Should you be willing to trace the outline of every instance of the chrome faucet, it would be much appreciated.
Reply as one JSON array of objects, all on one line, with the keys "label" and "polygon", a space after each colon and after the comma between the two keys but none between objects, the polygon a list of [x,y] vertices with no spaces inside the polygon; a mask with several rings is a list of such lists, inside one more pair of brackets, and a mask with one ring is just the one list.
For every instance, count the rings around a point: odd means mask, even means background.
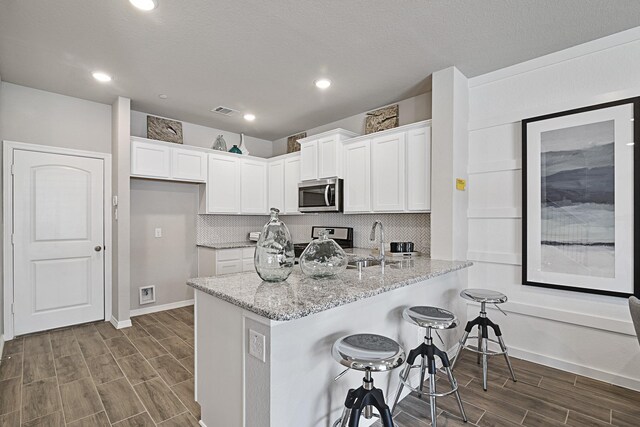
[{"label": "chrome faucet", "polygon": [[380,230],[380,246],[379,250],[380,254],[380,258],[379,258],[384,264],[385,254],[384,232],[384,228],[382,222],[378,220],[377,220],[373,223],[370,236],[370,241],[375,241],[375,234],[377,226],[379,226]]}]

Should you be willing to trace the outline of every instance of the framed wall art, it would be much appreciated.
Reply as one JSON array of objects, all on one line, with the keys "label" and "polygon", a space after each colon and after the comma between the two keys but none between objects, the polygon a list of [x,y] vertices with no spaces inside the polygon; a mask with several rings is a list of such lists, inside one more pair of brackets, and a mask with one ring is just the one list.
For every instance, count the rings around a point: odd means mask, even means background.
[{"label": "framed wall art", "polygon": [[522,120],[523,240],[522,282],[527,285],[623,297],[640,294],[640,288],[635,275],[635,266],[640,264],[640,226],[638,202],[640,198],[640,147],[635,147],[635,140],[640,134],[640,98],[632,98]]}]

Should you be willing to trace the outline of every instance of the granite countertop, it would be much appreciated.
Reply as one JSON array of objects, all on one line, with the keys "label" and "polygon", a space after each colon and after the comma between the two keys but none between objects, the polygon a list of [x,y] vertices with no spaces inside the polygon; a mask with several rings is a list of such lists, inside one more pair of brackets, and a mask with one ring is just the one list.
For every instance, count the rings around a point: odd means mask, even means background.
[{"label": "granite countertop", "polygon": [[205,243],[197,244],[198,247],[204,247],[214,249],[231,249],[238,248],[255,247],[257,242],[249,241],[243,241],[241,242],[215,243]]},{"label": "granite countertop", "polygon": [[470,261],[451,261],[437,260],[424,257],[416,257],[409,260],[389,260],[382,275],[380,266],[365,267],[360,275],[357,269],[348,269],[336,278],[313,279],[303,275],[297,264],[286,282],[273,283],[263,282],[255,272],[251,272],[212,277],[194,278],[187,281],[187,285],[271,320],[286,321],[300,318],[406,286],[472,266]]}]

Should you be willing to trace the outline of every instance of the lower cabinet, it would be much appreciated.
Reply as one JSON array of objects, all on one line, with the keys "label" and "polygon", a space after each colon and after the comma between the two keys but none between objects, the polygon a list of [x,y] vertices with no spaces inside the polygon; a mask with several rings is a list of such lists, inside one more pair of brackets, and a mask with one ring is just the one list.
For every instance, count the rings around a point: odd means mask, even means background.
[{"label": "lower cabinet", "polygon": [[245,272],[254,271],[254,257],[255,247],[223,249],[216,249],[205,247],[198,247],[198,277],[206,277]]}]

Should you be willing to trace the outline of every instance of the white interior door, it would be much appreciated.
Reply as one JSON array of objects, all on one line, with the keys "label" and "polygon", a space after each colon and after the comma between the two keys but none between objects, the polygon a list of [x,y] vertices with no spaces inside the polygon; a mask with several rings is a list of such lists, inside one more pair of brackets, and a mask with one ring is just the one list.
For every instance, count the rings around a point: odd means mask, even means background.
[{"label": "white interior door", "polygon": [[96,320],[104,319],[104,161],[99,159],[21,150],[14,150],[14,202],[13,206],[14,246],[14,332],[18,335]]}]

